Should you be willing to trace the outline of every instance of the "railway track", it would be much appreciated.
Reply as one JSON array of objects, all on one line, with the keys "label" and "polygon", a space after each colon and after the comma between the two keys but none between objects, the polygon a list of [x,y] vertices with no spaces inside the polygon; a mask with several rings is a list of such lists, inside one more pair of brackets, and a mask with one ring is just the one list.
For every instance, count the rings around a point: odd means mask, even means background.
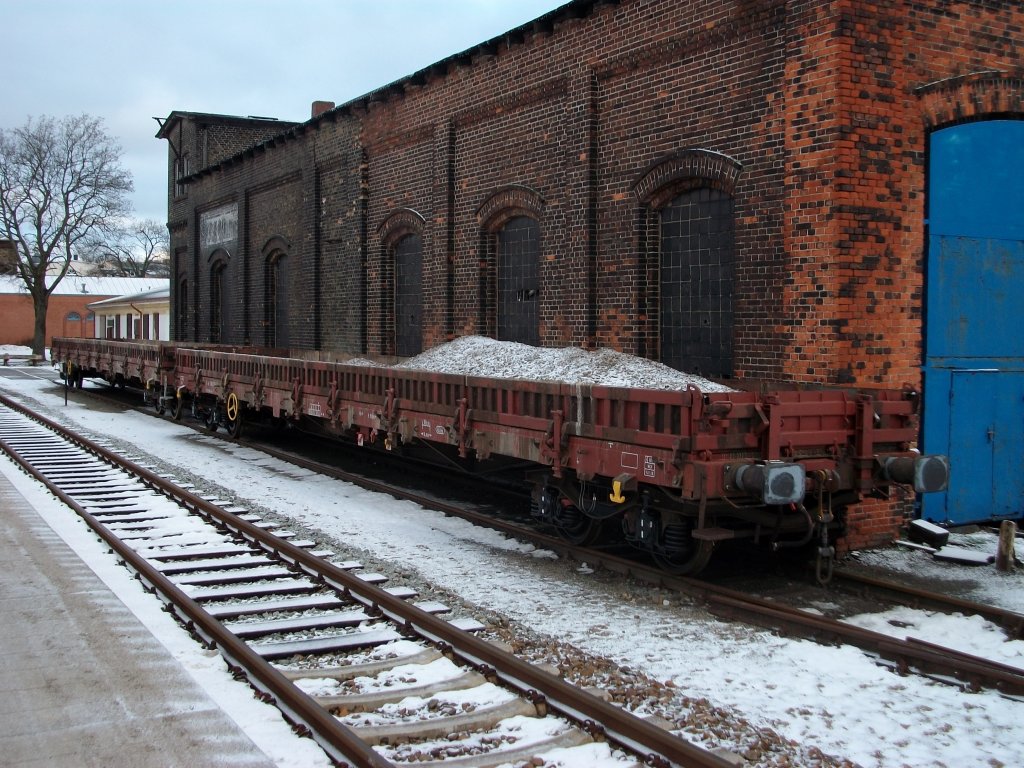
[{"label": "railway track", "polygon": [[333,563],[310,542],[297,541],[237,507],[226,507],[133,461],[118,458],[102,447],[0,396],[0,447],[73,509],[201,641],[220,652],[231,669],[246,679],[262,698],[274,702],[299,734],[311,736],[337,764],[374,767],[391,765],[486,766],[528,763],[545,752],[606,741],[638,764],[661,766],[727,766],[728,761],[586,692],[472,634],[483,626],[445,621],[443,604],[414,602],[416,593],[401,587],[383,587],[380,575],[362,572],[358,563]]},{"label": "railway track", "polygon": [[[261,443],[252,445],[278,459],[373,490],[396,496],[532,543],[566,557],[600,567],[650,585],[684,594],[704,602],[712,613],[724,619],[741,621],[826,644],[848,644],[859,648],[900,673],[917,673],[971,690],[992,689],[1011,696],[1024,696],[1024,670],[909,637],[899,638],[852,625],[772,599],[761,598],[746,591],[718,585],[702,578],[674,576],[634,558],[590,547],[580,547],[528,525],[470,508],[334,467]],[[834,584],[829,587],[892,603],[954,615],[980,616],[1004,629],[1009,639],[1024,637],[1024,615],[1001,608],[841,570],[835,571]]]},{"label": "railway track", "polygon": [[[495,529],[577,561],[589,563],[653,586],[684,594],[704,602],[711,612],[723,619],[740,621],[829,645],[848,644],[859,648],[901,674],[916,673],[970,690],[993,689],[1007,695],[1024,696],[1024,670],[910,637],[900,638],[862,628],[772,599],[760,598],[748,592],[715,584],[703,578],[675,576],[631,557],[599,549],[572,545],[559,536],[547,534],[535,527],[416,492],[277,449],[263,442],[249,444],[283,461],[373,490],[413,501],[419,505]],[[952,615],[977,615],[1004,628],[1009,638],[1020,638],[1024,632],[1024,615],[974,601],[969,601],[837,569],[833,588],[914,608],[922,608]]]},{"label": "railway track", "polygon": [[[970,690],[991,689],[1016,697],[1024,695],[1024,670],[909,637],[900,638],[858,627],[772,599],[760,598],[744,590],[730,588],[698,578],[674,576],[629,556],[590,547],[574,546],[558,536],[547,534],[537,528],[425,494],[311,460],[291,452],[281,451],[265,443],[247,443],[281,460],[373,490],[411,501],[530,542],[568,558],[598,566],[649,585],[681,593],[705,603],[711,612],[726,620],[742,621],[785,634],[804,638],[825,644],[848,644],[859,648],[901,674],[916,673]],[[1024,629],[1024,615],[998,608],[839,570],[836,574],[836,588],[908,606],[953,614],[978,615],[1003,627],[1010,637],[1019,637]]]}]

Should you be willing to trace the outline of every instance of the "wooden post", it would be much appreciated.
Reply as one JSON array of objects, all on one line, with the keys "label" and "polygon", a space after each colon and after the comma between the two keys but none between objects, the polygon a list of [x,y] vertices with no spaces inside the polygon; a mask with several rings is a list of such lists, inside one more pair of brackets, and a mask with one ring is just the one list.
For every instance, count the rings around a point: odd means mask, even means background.
[{"label": "wooden post", "polygon": [[1002,572],[1008,572],[1014,570],[1016,558],[1015,555],[1015,546],[1016,524],[1012,521],[1006,520],[1001,523],[998,548],[996,558],[996,570]]}]

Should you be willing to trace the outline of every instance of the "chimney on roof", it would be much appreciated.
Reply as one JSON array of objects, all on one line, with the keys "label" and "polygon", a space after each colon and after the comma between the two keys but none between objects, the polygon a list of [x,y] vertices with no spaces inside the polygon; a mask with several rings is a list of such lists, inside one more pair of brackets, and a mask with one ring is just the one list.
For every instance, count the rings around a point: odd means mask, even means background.
[{"label": "chimney on roof", "polygon": [[312,101],[311,118],[315,118],[335,108],[335,103],[330,101]]}]

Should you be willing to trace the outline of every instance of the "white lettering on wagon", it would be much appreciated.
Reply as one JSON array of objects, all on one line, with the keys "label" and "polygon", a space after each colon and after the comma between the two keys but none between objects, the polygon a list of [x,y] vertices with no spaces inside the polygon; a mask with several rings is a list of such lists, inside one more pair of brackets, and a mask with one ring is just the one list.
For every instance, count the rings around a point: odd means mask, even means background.
[{"label": "white lettering on wagon", "polygon": [[644,464],[643,473],[646,478],[655,478],[657,465],[653,456],[644,456]]}]

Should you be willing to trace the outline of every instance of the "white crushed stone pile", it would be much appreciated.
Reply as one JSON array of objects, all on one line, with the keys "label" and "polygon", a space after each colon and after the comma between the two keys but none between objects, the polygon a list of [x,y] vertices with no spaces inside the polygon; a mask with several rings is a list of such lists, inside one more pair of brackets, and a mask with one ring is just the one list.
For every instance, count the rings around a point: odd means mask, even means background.
[{"label": "white crushed stone pile", "polygon": [[735,390],[704,378],[673,369],[660,363],[603,348],[593,352],[578,348],[543,348],[512,342],[504,342],[480,336],[466,336],[433,348],[395,367],[461,375],[544,381],[556,381],[577,384],[668,390],[684,389],[689,384],[705,392],[729,392]]}]

